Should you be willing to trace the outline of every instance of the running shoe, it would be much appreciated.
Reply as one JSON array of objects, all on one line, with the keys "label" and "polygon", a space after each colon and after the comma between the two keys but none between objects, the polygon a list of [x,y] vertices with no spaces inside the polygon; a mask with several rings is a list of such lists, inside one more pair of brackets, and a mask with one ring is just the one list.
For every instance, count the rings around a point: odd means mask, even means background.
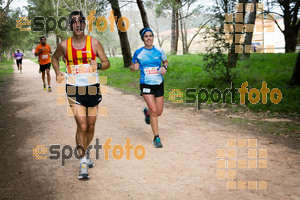
[{"label": "running shoe", "polygon": [[159,135],[155,135],[157,136],[154,136],[153,143],[153,145],[157,148],[162,148],[163,146],[160,139]]},{"label": "running shoe", "polygon": [[87,164],[89,168],[93,168],[94,166],[94,164],[91,160],[89,152],[87,150]]},{"label": "running shoe", "polygon": [[50,92],[52,91],[52,90],[50,86],[48,88],[49,93]]},{"label": "running shoe", "polygon": [[149,125],[150,124],[150,120],[149,109],[146,107],[145,106],[143,110],[145,117],[145,123]]},{"label": "running shoe", "polygon": [[81,164],[80,162],[79,172],[78,179],[82,180],[85,179],[89,179],[88,168],[87,164],[86,162],[82,162]]},{"label": "running shoe", "polygon": [[45,91],[46,89],[46,84],[43,84],[43,87]]}]

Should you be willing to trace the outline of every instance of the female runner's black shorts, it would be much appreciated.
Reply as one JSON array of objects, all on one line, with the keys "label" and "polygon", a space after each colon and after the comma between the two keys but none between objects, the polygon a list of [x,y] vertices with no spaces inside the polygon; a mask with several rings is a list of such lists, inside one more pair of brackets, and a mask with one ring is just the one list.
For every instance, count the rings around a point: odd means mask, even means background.
[{"label": "female runner's black shorts", "polygon": [[159,85],[152,85],[144,84],[140,84],[140,89],[141,95],[144,94],[151,94],[156,96],[154,97],[160,97],[164,95],[164,82],[163,82]]}]

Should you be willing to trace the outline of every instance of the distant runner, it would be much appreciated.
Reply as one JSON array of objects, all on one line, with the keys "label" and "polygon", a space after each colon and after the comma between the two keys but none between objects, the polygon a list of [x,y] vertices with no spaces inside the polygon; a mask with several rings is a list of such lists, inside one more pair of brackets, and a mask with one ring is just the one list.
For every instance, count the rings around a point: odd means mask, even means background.
[{"label": "distant runner", "polygon": [[46,44],[46,39],[43,35],[41,38],[40,36],[40,43],[36,48],[35,52],[35,56],[39,56],[40,71],[42,72],[42,76],[43,86],[44,90],[46,90],[45,76],[45,71],[47,72],[47,76],[48,90],[50,93],[52,90],[50,84],[51,79],[50,74],[50,69],[51,65],[50,54],[52,54],[51,48],[50,45]]},{"label": "distant runner", "polygon": [[21,75],[22,73],[22,60],[24,55],[22,55],[24,54],[20,52],[20,49],[17,49],[17,51],[14,55],[14,57],[15,57],[18,70],[18,72],[19,70]]}]

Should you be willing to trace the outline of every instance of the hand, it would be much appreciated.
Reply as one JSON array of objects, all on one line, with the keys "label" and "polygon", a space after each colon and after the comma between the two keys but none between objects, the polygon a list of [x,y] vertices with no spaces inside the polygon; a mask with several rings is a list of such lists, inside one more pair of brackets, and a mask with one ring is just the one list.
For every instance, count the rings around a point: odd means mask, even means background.
[{"label": "hand", "polygon": [[92,60],[91,58],[89,59],[90,65],[92,68],[92,72],[96,72],[97,70],[97,64],[96,60]]},{"label": "hand", "polygon": [[134,66],[134,70],[138,70],[139,68],[139,64],[136,59]]},{"label": "hand", "polygon": [[65,79],[65,77],[64,73],[60,72],[59,73],[56,77],[56,80],[57,84],[61,84],[64,83]]},{"label": "hand", "polygon": [[167,71],[164,67],[160,67],[160,71],[159,69],[161,75],[164,75]]}]

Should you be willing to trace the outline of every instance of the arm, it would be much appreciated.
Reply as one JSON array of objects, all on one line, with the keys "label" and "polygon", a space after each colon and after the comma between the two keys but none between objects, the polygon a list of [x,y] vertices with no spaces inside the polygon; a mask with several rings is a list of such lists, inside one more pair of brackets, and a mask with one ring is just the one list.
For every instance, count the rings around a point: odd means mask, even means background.
[{"label": "arm", "polygon": [[99,41],[93,38],[92,41],[92,45],[94,53],[95,53],[100,60],[101,62],[102,67],[101,70],[105,70],[109,68],[110,67],[110,63],[103,49],[103,47]]},{"label": "arm", "polygon": [[[35,52],[35,56],[38,56],[41,52],[42,54],[42,49],[38,49],[40,50]],[[37,49],[36,48],[36,50],[37,50]]]},{"label": "arm", "polygon": [[131,62],[130,69],[132,72],[135,71],[139,69],[139,64],[136,59],[135,63]]},{"label": "arm", "polygon": [[[160,72],[163,76],[167,71],[165,67],[161,67],[160,71],[161,70]],[[167,68],[168,67],[168,63],[167,59],[163,61],[162,60],[163,66],[164,64]]]},{"label": "arm", "polygon": [[61,71],[60,73],[59,66],[59,58],[64,55],[64,48],[62,44],[63,42],[59,44],[52,57],[52,63],[54,70],[56,74],[56,79],[58,83],[61,83],[62,82],[64,78],[64,75]]}]

